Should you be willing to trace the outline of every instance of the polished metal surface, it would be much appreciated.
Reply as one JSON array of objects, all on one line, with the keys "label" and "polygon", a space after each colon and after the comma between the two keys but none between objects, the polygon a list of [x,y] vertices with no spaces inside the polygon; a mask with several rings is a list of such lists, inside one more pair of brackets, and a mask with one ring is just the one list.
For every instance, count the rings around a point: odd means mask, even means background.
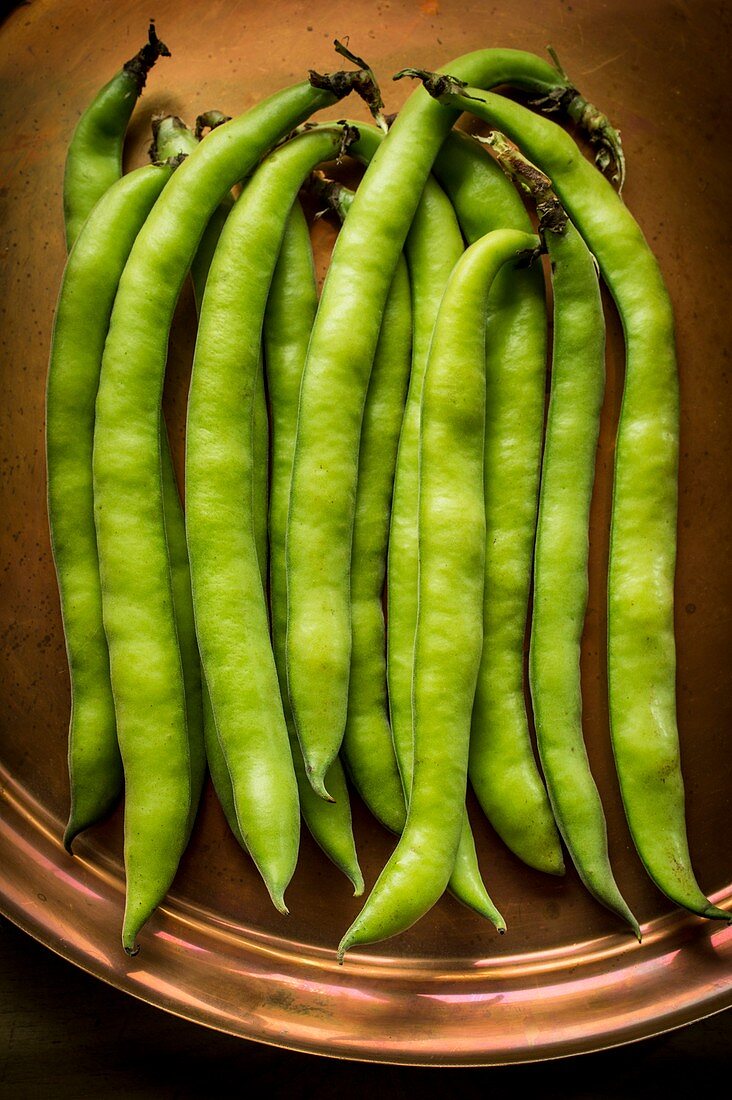
[{"label": "polished metal surface", "polygon": [[[529,870],[508,853],[471,803],[482,870],[510,928],[504,938],[448,896],[423,921],[399,938],[336,962],[335,945],[359,908],[346,881],[304,835],[299,866],[288,894],[289,918],[274,912],[258,876],[231,836],[210,788],[168,904],[148,924],[137,958],[127,959],[119,941],[123,898],[121,813],[78,840],[74,859],[60,845],[68,803],[65,746],[70,693],[47,527],[43,444],[44,386],[53,310],[64,261],[61,186],[65,148],[80,112],[100,85],[144,42],[150,7],[136,0],[92,10],[78,0],[37,0],[16,10],[0,28],[3,121],[0,133],[0,291],[3,401],[0,417],[0,909],[42,942],[92,973],[155,1005],[210,1026],[285,1047],[351,1058],[426,1064],[494,1064],[561,1056],[638,1039],[732,1004],[732,928],[680,913],[651,885],[633,850],[620,803],[608,737],[604,641],[606,553],[613,440],[622,387],[622,330],[608,300],[608,382],[592,518],[590,603],[582,659],[587,745],[607,812],[611,852],[621,887],[644,926],[642,946],[586,894],[572,869],[559,881]],[[732,805],[729,552],[732,535],[728,346],[730,326],[729,224],[725,204],[731,157],[723,126],[723,64],[730,23],[722,5],[687,3],[518,2],[499,7],[432,0],[334,7],[323,2],[187,6],[160,0],[152,14],[174,57],[158,63],[132,122],[128,165],[143,163],[151,115],[162,108],[191,119],[212,106],[233,115],[309,70],[339,67],[330,40],[350,33],[351,47],[368,58],[382,82],[388,110],[398,109],[409,89],[388,79],[405,64],[435,67],[468,50],[495,44],[541,51],[549,41],[586,96],[606,110],[622,130],[628,161],[627,203],[644,229],[668,280],[677,315],[682,401],[677,629],[679,718],[691,849],[699,881],[716,902],[732,909],[732,874],[727,836]],[[173,331],[166,401],[179,461],[195,318],[186,294]],[[394,842],[355,804],[355,834],[369,889]],[[315,238],[322,270],[334,230],[318,222]]]}]

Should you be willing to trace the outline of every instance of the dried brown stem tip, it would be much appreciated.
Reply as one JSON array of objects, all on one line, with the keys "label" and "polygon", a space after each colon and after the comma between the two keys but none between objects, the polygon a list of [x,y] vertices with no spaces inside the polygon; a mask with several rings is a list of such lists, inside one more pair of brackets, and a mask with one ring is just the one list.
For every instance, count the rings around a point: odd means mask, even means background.
[{"label": "dried brown stem tip", "polygon": [[362,74],[361,80],[354,89],[367,105],[373,117],[381,129],[386,133],[387,125],[383,114],[384,104],[379,85],[372,69],[365,60],[354,53],[348,47],[349,38],[345,38],[345,44],[337,39],[334,40],[334,47],[337,53],[358,66]]},{"label": "dried brown stem tip", "polygon": [[137,54],[123,65],[124,71],[130,73],[136,81],[138,86],[138,93],[141,93],[146,83],[147,74],[160,56],[171,56],[170,49],[158,38],[155,28],[154,21],[150,21],[148,33],[148,43],[139,50]]},{"label": "dried brown stem tip", "polygon": [[595,163],[599,169],[618,185],[618,192],[622,191],[625,178],[625,160],[620,133],[611,123],[608,117],[585,99],[571,82],[560,63],[555,50],[550,46],[546,48],[560,76],[567,83],[564,88],[558,87],[547,95],[531,100],[531,105],[548,114],[562,112],[572,119],[595,149]]},{"label": "dried brown stem tip", "polygon": [[372,70],[363,59],[354,54],[341,43],[335,39],[336,51],[359,66],[357,71],[340,71],[329,74],[320,74],[313,70],[308,71],[310,82],[314,87],[328,90],[340,100],[354,91],[364,100],[376,122],[382,129],[386,129],[382,114],[383,102],[378,84]]},{"label": "dried brown stem tip", "polygon": [[342,159],[348,152],[350,148],[360,137],[360,133],[357,127],[348,123],[346,120],[339,120],[338,125],[343,127],[340,147],[336,163],[340,163]]},{"label": "dried brown stem tip", "polygon": [[310,174],[305,185],[305,190],[326,204],[324,208],[316,213],[316,217],[321,217],[330,212],[335,212],[341,222],[344,220],[354,194],[341,183],[326,176],[322,171],[316,170]]},{"label": "dried brown stem tip", "polygon": [[[447,74],[442,74],[426,70],[411,68],[406,68],[396,73],[392,79],[396,81],[406,77],[421,80],[425,89],[432,97],[437,98],[447,94],[458,95],[465,95],[464,89],[468,86],[465,82]],[[477,98],[472,95],[465,98]]]},{"label": "dried brown stem tip", "polygon": [[498,131],[492,131],[484,140],[493,150],[500,165],[506,174],[517,183],[520,188],[530,195],[535,203],[539,220],[539,228],[542,233],[549,232],[560,234],[565,231],[568,219],[563,207],[552,188],[551,180],[524,156],[517,147]]}]

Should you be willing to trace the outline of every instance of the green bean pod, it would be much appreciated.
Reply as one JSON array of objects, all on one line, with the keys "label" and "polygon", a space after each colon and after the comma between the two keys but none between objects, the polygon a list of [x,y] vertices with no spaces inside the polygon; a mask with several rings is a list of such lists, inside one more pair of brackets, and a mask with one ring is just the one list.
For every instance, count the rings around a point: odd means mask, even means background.
[{"label": "green bean pod", "polygon": [[483,468],[485,413],[485,311],[488,289],[503,264],[538,246],[536,236],[500,229],[470,247],[459,260],[447,284],[435,325],[423,384],[419,456],[419,603],[415,638],[413,778],[406,825],[395,850],[360,913],[339,944],[339,959],[353,945],[376,942],[408,928],[438,900],[450,878],[464,821],[471,713],[482,646],[482,602],[486,535]]},{"label": "green bean pod", "polygon": [[428,77],[430,85],[453,109],[467,110],[507,134],[552,181],[553,188],[595,257],[620,313],[626,341],[625,385],[617,436],[608,586],[608,654],[611,733],[619,781],[630,830],[641,859],[653,881],[673,902],[703,916],[728,920],[730,916],[710,903],[700,889],[692,871],[686,831],[675,700],[675,659],[673,593],[676,541],[678,438],[678,388],[672,307],[658,264],[633,217],[605,178],[585,160],[572,139],[558,126],[509,101],[479,90],[464,89]]},{"label": "green bean pod", "polygon": [[529,673],[539,753],[556,820],[581,879],[596,899],[627,922],[640,940],[639,927],[617,887],[609,859],[606,824],[600,796],[592,776],[583,737],[580,668],[580,651],[588,594],[589,516],[604,386],[605,329],[599,282],[593,257],[551,190],[550,181],[498,132],[488,138],[504,171],[531,195],[536,204],[551,265],[554,314],[551,388],[547,419],[534,564],[534,588]]},{"label": "green bean pod", "polygon": [[[263,584],[266,584],[268,548],[267,539],[268,479],[269,469],[269,427],[263,367],[260,368],[257,378],[254,430],[255,455],[254,474],[256,499],[255,518],[257,545]],[[220,125],[229,118],[217,111],[210,111],[199,117],[195,134],[178,116],[165,116],[153,121],[153,141],[150,151],[151,159],[155,160],[191,154],[201,139],[198,135],[200,120],[214,117],[220,120],[215,125]],[[234,202],[232,194],[228,191],[209,219],[191,264],[191,277],[197,310],[200,314],[208,273],[223,226]]]},{"label": "green bean pod", "polygon": [[[350,216],[335,246],[311,338],[303,380],[288,529],[288,679],[292,704],[306,760],[317,787],[340,747],[346,722],[350,660],[350,557],[361,423],[368,381],[389,286],[433,161],[456,116],[441,116],[429,96],[418,89],[402,109],[359,186]],[[489,85],[511,84],[545,95],[572,93],[565,76],[532,54],[508,50],[489,50],[471,54],[450,65],[461,77]]]},{"label": "green bean pod", "polygon": [[453,269],[464,250],[463,238],[452,206],[444,192],[433,179],[428,178],[405,244],[413,292],[414,322],[413,360],[405,411],[399,440],[390,527],[388,562],[388,666],[389,704],[393,739],[407,802],[410,794],[412,770],[412,693],[415,627],[417,619],[418,583],[418,455],[422,390],[433,330],[443,293]]},{"label": "green bean pod", "polygon": [[363,892],[363,877],[358,863],[353,836],[348,791],[341,763],[336,759],[328,774],[327,783],[335,801],[329,803],[314,792],[307,777],[287,695],[285,650],[286,618],[285,536],[300,383],[310,333],[317,306],[317,289],[309,230],[300,203],[296,200],[288,216],[280,253],[275,267],[264,316],[263,339],[272,422],[272,467],[269,506],[269,574],[272,644],[297,783],[302,816],[313,837],[325,853],[351,880],[356,895]]},{"label": "green bean pod", "polygon": [[[196,635],[184,514],[169,452],[164,434],[161,438],[162,478],[167,541],[170,559],[172,592],[186,691],[188,716],[190,721],[192,698],[194,707],[198,704],[203,724],[205,754],[216,792],[230,827],[243,848],[245,843],[236,818],[232,784],[217,734],[208,690],[200,671],[200,658]],[[153,142],[150,149],[150,156],[154,163],[172,157],[188,156],[197,146],[199,139],[177,116],[166,116],[153,121]],[[231,207],[227,196],[217,208],[207,226],[191,267],[191,275],[197,309],[200,313],[208,270],[226,217]],[[255,515],[258,533],[262,524]]]},{"label": "green bean pod", "polygon": [[64,272],[54,324],[46,393],[46,442],[49,520],[70,672],[72,702],[68,755],[71,791],[71,810],[63,841],[68,850],[80,831],[106,816],[121,794],[123,779],[117,738],[108,651],[102,619],[102,597],[93,509],[92,458],[95,406],[105,338],[119,279],[139,229],[172,173],[169,166],[141,168],[115,183],[96,206],[77,239]]},{"label": "green bean pod", "polygon": [[[372,814],[391,832],[401,834],[406,818],[406,805],[392,738],[388,706],[386,675],[386,627],[383,608],[385,573],[396,456],[411,363],[412,338],[411,297],[408,271],[403,258],[398,265],[386,308],[365,405],[361,436],[351,564],[352,648],[348,711],[342,749],[343,758],[356,789]],[[313,179],[310,188],[333,209],[343,223],[355,193],[336,181]],[[371,138],[374,152],[384,136],[374,128],[360,128],[360,148]]]},{"label": "green bean pod", "polygon": [[[107,814],[121,793],[123,776],[116,736],[107,644],[102,622],[101,591],[93,514],[92,465],[94,410],[104,343],[116,287],[135,236],[163,186],[171,176],[172,160],[185,150],[178,134],[173,134],[158,159],[165,171],[133,173],[123,186],[116,185],[98,199],[99,211],[94,211],[87,231],[82,223],[82,241],[68,272],[72,286],[78,278],[87,284],[61,326],[65,330],[74,314],[83,338],[78,347],[63,336],[64,349],[59,357],[51,356],[47,422],[49,449],[49,513],[51,528],[59,532],[58,562],[64,619],[73,618],[65,630],[70,659],[72,712],[69,735],[69,761],[71,808],[63,842],[70,851],[75,835]],[[87,146],[78,140],[72,144],[71,163],[78,176],[87,157],[90,178],[94,176],[96,150],[91,143],[100,130],[126,125],[127,117],[118,100],[126,95],[124,87],[115,82],[116,94],[106,88],[94,107],[95,124],[87,134]],[[193,654],[186,670],[187,705],[200,727],[200,677],[191,612],[189,653]],[[86,619],[83,638],[77,637],[78,601],[73,609],[64,598],[67,576],[80,578],[84,573]],[[166,435],[162,436],[162,470],[165,499],[181,510]],[[174,584],[180,592],[181,561],[187,574],[182,516],[179,525],[182,547],[173,570]],[[66,418],[65,439],[58,447],[58,424]],[[84,199],[84,193],[70,204],[73,211]],[[183,577],[188,589],[187,602],[190,606],[190,583]]]},{"label": "green bean pod", "polygon": [[[388,463],[371,407],[382,388],[382,336],[379,341],[366,399],[361,437],[352,558],[352,664],[349,685],[349,707],[342,751],[352,778],[366,804],[379,820],[398,834],[403,830],[412,768],[412,730],[411,707],[413,654],[417,607],[417,519],[419,404],[429,341],[445,283],[464,246],[451,206],[437,184],[431,178],[426,185],[405,247],[414,274],[415,319],[409,396],[400,431],[394,408],[390,405],[398,457],[388,450]],[[467,813],[449,888],[456,899],[493,922],[502,920],[484,888]],[[387,717],[384,658],[384,624],[380,597],[384,565],[387,535],[384,529],[368,555],[363,553],[380,529],[373,516],[383,514],[389,534],[391,582],[390,586],[388,648],[396,669],[388,697],[402,722],[392,730]],[[355,196],[340,184],[322,189],[343,220]],[[360,151],[368,140],[375,150],[382,138],[376,128],[361,128]],[[360,617],[354,594],[365,582],[372,595]],[[384,511],[372,499],[381,481],[383,495],[391,497]],[[385,320],[392,307],[391,296],[386,304]],[[375,568],[363,572],[370,558]],[[400,689],[404,707],[399,708]]]},{"label": "green bean pod", "polygon": [[[412,285],[414,306],[414,332],[412,366],[406,407],[399,440],[390,526],[388,564],[388,606],[387,663],[392,734],[406,801],[410,798],[413,767],[413,710],[412,706],[415,636],[418,602],[418,466],[422,389],[432,335],[443,293],[454,266],[463,253],[463,240],[451,203],[434,179],[428,178],[405,244]],[[502,920],[485,890],[478,865],[474,842],[467,812],[449,888],[460,901],[494,922]]]},{"label": "green bean pod", "polygon": [[192,829],[205,776],[205,746],[202,740],[204,721],[203,685],[200,659],[196,636],[183,508],[167,437],[161,449],[162,478],[166,531],[170,560],[171,587],[177,631],[180,645],[182,670],[185,689],[187,721],[191,736],[191,772],[193,777],[192,792],[189,805],[188,832]]},{"label": "green bean pod", "polygon": [[296,865],[299,840],[299,800],[275,663],[270,644],[265,593],[261,582],[254,531],[253,429],[256,381],[261,362],[260,345],[266,301],[290,210],[305,177],[319,163],[337,156],[344,142],[344,126],[314,127],[285,143],[267,157],[249,181],[226,222],[208,276],[200,322],[189,397],[186,466],[187,533],[197,633],[218,736],[232,782],[237,821],[250,854],[261,873],[276,907],[285,913],[284,892]]},{"label": "green bean pod", "polygon": [[160,471],[160,408],[168,335],[176,300],[204,229],[218,203],[235,182],[247,176],[262,153],[315,110],[331,104],[351,88],[359,73],[334,78],[314,78],[323,88],[307,83],[285,89],[251,109],[247,114],[214,130],[180,166],[169,183],[182,182],[161,195],[137,238],[120,281],[110,323],[97,402],[94,456],[95,519],[103,588],[103,606],[127,795],[125,858],[129,893],[122,941],[129,951],[141,926],[168,890],[187,839],[188,810],[193,790],[183,677],[172,601]]},{"label": "green bean pod", "polygon": [[[491,534],[486,547],[484,602],[484,643],[473,714],[469,771],[471,783],[486,816],[509,848],[530,866],[552,874],[564,873],[561,845],[546,792],[532,750],[524,694],[524,645],[534,544],[545,395],[547,332],[544,281],[539,264],[519,270],[506,266],[497,277],[488,299],[487,330],[487,392],[485,457],[486,525]],[[469,244],[495,228],[508,227],[531,232],[531,222],[517,192],[494,161],[471,137],[453,131],[435,161],[435,173],[449,195]]]},{"label": "green bean pod", "polygon": [[343,745],[344,758],[357,789],[379,820],[394,832],[401,832],[406,819],[405,802],[392,744],[388,713],[384,615],[382,601],[385,578],[389,527],[396,456],[411,362],[412,336],[410,285],[406,262],[402,260],[396,268],[384,315],[365,404],[361,437],[352,548],[351,589],[352,644],[347,717]]},{"label": "green bean pod", "polygon": [[160,56],[170,56],[169,50],[157,37],[152,21],[149,28],[149,41],[98,93],[80,118],[73,135],[66,158],[63,192],[67,247],[71,249],[83,224],[97,201],[122,176],[122,154],[125,132],[136,103],[146,83],[147,74]]},{"label": "green bean pod", "polygon": [[[234,201],[232,193],[227,191],[208,221],[191,264],[191,278],[197,310],[200,313],[208,272],[223,226]],[[153,140],[149,152],[152,162],[164,161],[172,157],[185,157],[195,151],[201,138],[183,122],[179,116],[167,115],[153,119]],[[227,116],[221,115],[222,123],[228,121]]]},{"label": "green bean pod", "polygon": [[617,888],[609,863],[605,819],[599,795],[592,777],[582,735],[580,669],[580,646],[588,595],[589,514],[604,384],[604,320],[598,280],[592,255],[570,221],[562,234],[545,234],[552,270],[554,321],[551,393],[547,421],[534,569],[534,593],[529,670],[538,748],[555,816],[580,877],[596,898],[628,922],[639,937],[639,928]]}]

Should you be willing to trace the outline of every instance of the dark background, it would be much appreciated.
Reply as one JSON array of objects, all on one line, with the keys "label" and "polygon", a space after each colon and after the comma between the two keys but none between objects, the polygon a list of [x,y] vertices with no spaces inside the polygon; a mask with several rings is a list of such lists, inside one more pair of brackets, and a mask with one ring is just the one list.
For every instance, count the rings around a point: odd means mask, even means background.
[{"label": "dark background", "polygon": [[613,1050],[531,1065],[470,1069],[431,1069],[346,1062],[291,1053],[218,1033],[168,1015],[94,979],[46,949],[0,917],[0,1096],[19,1100],[40,1095],[62,1100],[103,1100],[126,1097],[182,1100],[189,1097],[266,1094],[291,1098],[318,1096],[320,1100],[390,1097],[457,1095],[466,1099],[511,1095],[518,1088],[546,1100],[580,1098],[671,1098],[685,1088],[700,1090],[707,1096],[721,1095],[722,1086],[728,1084],[732,1045],[732,1012],[728,1011],[667,1034]]}]

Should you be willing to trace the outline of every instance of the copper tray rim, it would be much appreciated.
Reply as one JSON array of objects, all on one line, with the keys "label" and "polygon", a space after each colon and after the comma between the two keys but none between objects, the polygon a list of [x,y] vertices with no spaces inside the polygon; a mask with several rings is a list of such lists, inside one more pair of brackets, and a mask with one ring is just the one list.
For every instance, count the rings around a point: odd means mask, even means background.
[{"label": "copper tray rim", "polygon": [[[357,1062],[442,1068],[470,1068],[534,1063],[608,1050],[658,1036],[732,1008],[732,924],[707,921],[677,909],[643,924],[644,942],[639,946],[620,933],[544,951],[473,960],[485,965],[471,972],[460,967],[461,959],[450,960],[452,969],[434,967],[434,958],[411,957],[408,971],[431,983],[468,981],[473,990],[491,981],[490,970],[521,970],[521,959],[537,957],[536,974],[573,971],[583,963],[606,959],[609,968],[599,973],[608,978],[614,962],[626,955],[631,961],[619,974],[650,966],[650,992],[664,987],[663,971],[669,972],[668,962],[693,945],[718,949],[720,967],[715,981],[669,983],[668,995],[685,994],[674,1007],[646,995],[640,1012],[578,1042],[568,1036],[567,1008],[558,996],[553,1036],[543,1031],[531,1045],[500,1048],[476,1045],[470,1052],[450,1058],[438,1034],[429,1046],[422,1045],[417,1054],[406,1040],[387,1049],[379,1048],[380,1035],[364,1033],[347,1047],[327,1049],[334,1036],[327,1022],[315,1036],[308,1036],[308,1009],[293,1007],[291,1014],[292,1034],[266,1034],[259,1018],[242,1010],[234,1023],[213,1004],[191,999],[190,972],[191,955],[202,947],[191,942],[177,986],[162,982],[167,994],[141,991],[130,978],[130,970],[102,964],[85,946],[80,923],[77,936],[64,937],[58,923],[75,910],[67,904],[85,889],[82,879],[85,873],[107,889],[103,900],[117,907],[123,887],[122,874],[83,857],[71,859],[62,847],[59,825],[45,806],[30,795],[0,766],[0,908],[0,913],[35,940],[91,976],[160,1010],[206,1028],[279,1049]],[[405,959],[354,952],[344,967],[338,967],[334,952],[222,920],[218,929],[199,914],[207,912],[173,895],[152,920],[157,951],[169,952],[168,940],[179,942],[183,930],[238,946],[240,958],[273,957],[299,971],[305,988],[314,974],[348,976],[352,981],[343,985],[345,1003],[366,979],[387,978],[387,985],[405,971]],[[18,828],[24,828],[32,859],[32,882],[45,904],[48,879],[39,876],[43,866],[63,872],[53,883],[62,889],[56,904],[37,906],[30,891],[13,888],[12,859],[19,857]],[[716,904],[732,911],[732,883],[711,895]],[[281,991],[291,992],[292,977],[285,985],[272,981],[273,1001]],[[331,1021],[349,1018],[339,1016],[337,995]],[[241,993],[251,992],[251,982],[242,981]],[[134,964],[120,949],[120,963]],[[666,951],[659,957],[652,953],[661,947]],[[73,876],[63,864],[78,870]]]}]

